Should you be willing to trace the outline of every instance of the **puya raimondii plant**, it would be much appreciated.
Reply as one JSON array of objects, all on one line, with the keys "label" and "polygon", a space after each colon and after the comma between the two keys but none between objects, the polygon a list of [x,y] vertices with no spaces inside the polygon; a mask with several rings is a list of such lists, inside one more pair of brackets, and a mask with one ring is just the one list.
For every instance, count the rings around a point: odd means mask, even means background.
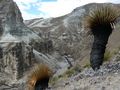
[{"label": "puya raimondii plant", "polygon": [[114,28],[116,23],[117,23],[117,19],[120,15],[120,14],[117,8],[110,6],[100,6],[102,7],[97,7],[96,9],[91,11],[90,13],[86,18],[86,24],[88,29],[89,27],[90,32],[93,34],[94,38],[94,39],[90,55],[90,60],[91,66],[93,69],[94,70],[98,70],[102,64],[104,59],[104,55],[106,47],[106,45],[108,41],[109,37],[112,32]]}]

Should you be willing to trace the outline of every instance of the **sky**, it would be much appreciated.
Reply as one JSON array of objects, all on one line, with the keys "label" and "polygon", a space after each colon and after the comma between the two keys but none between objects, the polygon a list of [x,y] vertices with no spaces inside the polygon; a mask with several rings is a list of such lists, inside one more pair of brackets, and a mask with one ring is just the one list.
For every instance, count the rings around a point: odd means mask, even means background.
[{"label": "sky", "polygon": [[20,9],[24,20],[26,20],[36,18],[40,18],[44,17],[42,18],[57,17],[62,16],[71,12],[72,12],[72,10],[78,7],[86,4],[95,2],[98,3],[110,2],[113,3],[120,3],[120,0],[14,0],[17,4],[19,8]]}]

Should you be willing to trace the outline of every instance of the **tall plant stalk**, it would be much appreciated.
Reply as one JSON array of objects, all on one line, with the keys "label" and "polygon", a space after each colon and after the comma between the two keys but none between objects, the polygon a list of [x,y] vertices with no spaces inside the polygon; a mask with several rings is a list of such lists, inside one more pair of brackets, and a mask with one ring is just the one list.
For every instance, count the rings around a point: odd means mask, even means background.
[{"label": "tall plant stalk", "polygon": [[87,23],[86,23],[88,28],[89,28],[92,33],[94,37],[94,41],[92,47],[90,55],[90,60],[91,66],[93,69],[94,70],[98,70],[102,64],[104,59],[104,55],[106,47],[106,45],[108,42],[109,37],[112,32],[114,28],[114,26],[116,23],[117,18],[120,16],[120,14],[117,9],[113,8],[115,7],[105,6],[101,6],[103,7],[97,7],[97,9],[90,12],[90,13],[87,17],[86,19]]}]

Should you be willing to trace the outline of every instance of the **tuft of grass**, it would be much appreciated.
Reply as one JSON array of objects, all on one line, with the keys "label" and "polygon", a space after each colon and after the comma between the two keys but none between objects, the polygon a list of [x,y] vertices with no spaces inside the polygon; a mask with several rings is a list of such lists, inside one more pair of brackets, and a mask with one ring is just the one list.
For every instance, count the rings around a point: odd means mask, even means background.
[{"label": "tuft of grass", "polygon": [[64,80],[70,77],[75,75],[80,72],[81,72],[81,69],[79,65],[77,65],[69,69],[61,75],[52,77],[50,81],[50,84],[54,86],[56,82],[61,81],[59,80]]},{"label": "tuft of grass", "polygon": [[63,75],[69,77],[73,76],[82,71],[81,70],[81,69],[79,65],[77,65],[67,70]]},{"label": "tuft of grass", "polygon": [[51,85],[55,85],[55,84],[59,79],[60,78],[56,76],[52,78],[51,78],[49,82]]},{"label": "tuft of grass", "polygon": [[52,70],[46,65],[44,64],[36,64],[31,70],[28,75],[27,80],[28,89],[30,90],[34,88],[37,81],[38,81],[44,78],[50,78],[53,74]]},{"label": "tuft of grass", "polygon": [[83,67],[84,68],[90,68],[91,67],[90,63],[86,63]]},{"label": "tuft of grass", "polygon": [[70,77],[75,74],[75,70],[72,68],[68,70],[63,74],[66,75],[68,77]]},{"label": "tuft of grass", "polygon": [[112,52],[111,52],[108,50],[106,50],[104,56],[104,61],[109,61],[112,56],[113,56]]}]

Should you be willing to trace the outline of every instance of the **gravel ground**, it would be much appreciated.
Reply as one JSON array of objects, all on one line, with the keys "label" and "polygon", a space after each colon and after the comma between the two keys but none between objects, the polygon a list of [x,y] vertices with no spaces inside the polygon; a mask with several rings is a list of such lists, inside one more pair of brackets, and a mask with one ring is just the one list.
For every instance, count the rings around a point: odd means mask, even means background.
[{"label": "gravel ground", "polygon": [[107,63],[102,66],[101,65],[101,69],[97,71],[93,71],[91,68],[87,68],[77,75],[70,78],[64,82],[62,82],[62,81],[57,84],[56,85],[53,89],[50,90],[120,90],[120,62],[118,58],[119,57],[115,57],[115,62],[114,59],[108,63]]}]

